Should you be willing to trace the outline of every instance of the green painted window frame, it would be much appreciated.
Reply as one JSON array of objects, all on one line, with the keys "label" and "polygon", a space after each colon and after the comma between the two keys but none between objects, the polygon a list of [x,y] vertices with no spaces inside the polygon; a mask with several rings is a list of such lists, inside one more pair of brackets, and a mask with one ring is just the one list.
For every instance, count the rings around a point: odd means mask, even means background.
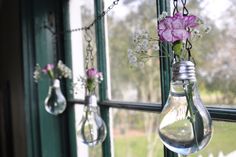
[{"label": "green painted window frame", "polygon": [[[56,30],[61,30],[65,27],[68,28],[69,13],[67,0],[21,0],[21,18],[22,54],[24,77],[24,93],[25,115],[26,127],[27,157],[77,157],[76,146],[75,120],[74,115],[74,107],[69,104],[64,114],[57,116],[53,116],[44,111],[44,99],[48,92],[49,80],[45,79],[41,80],[39,84],[36,84],[33,79],[33,73],[36,63],[38,63],[42,66],[51,63],[55,63],[60,59],[70,67],[71,67],[71,50],[69,40],[63,40],[66,39],[70,39],[70,33],[56,38],[49,30],[44,28],[45,24],[49,25]],[[71,83],[67,81],[63,80],[62,85],[63,92],[68,99],[72,99],[69,90]]]},{"label": "green painted window frame", "polygon": [[[106,123],[109,128],[109,108],[116,108],[127,109],[147,111],[155,111],[160,113],[167,99],[169,93],[170,83],[170,60],[164,57],[160,57],[160,61],[161,83],[161,92],[162,100],[161,104],[141,103],[136,102],[132,103],[125,102],[113,101],[108,100],[106,93],[107,86],[107,82],[105,81],[101,85],[99,89],[100,97],[100,101],[99,103],[101,107],[102,116]],[[106,66],[106,51],[104,25],[104,21],[102,20],[96,23],[97,49],[98,58],[97,58],[99,70],[102,71],[105,76],[107,71]],[[210,113],[213,120],[230,121],[236,121],[236,109],[211,107],[207,107]],[[170,12],[170,0],[156,0],[157,16],[161,14],[164,11]],[[111,151],[110,133],[108,133],[108,137],[103,144],[103,157],[111,157]],[[99,15],[103,10],[102,0],[95,0],[95,16]],[[172,152],[165,147],[163,152],[165,157],[178,157],[178,154]],[[170,51],[170,46],[167,44],[163,44],[162,48],[164,48],[160,50],[160,56],[164,56],[164,49],[169,49]]]},{"label": "green painted window frame", "polygon": [[[76,148],[75,126],[74,111],[74,105],[78,103],[84,103],[83,100],[74,100],[68,93],[67,98],[70,99],[67,111],[63,115],[56,117],[47,114],[42,106],[45,93],[47,93],[48,81],[44,81],[41,85],[36,85],[32,77],[34,65],[38,63],[43,65],[50,62],[55,62],[55,59],[62,59],[67,65],[71,66],[71,50],[69,40],[62,40],[70,37],[69,33],[57,42],[59,46],[56,51],[52,43],[53,39],[50,33],[47,29],[43,29],[43,25],[48,19],[47,15],[51,12],[55,14],[57,21],[56,27],[59,27],[59,29],[68,28],[68,0],[43,0],[39,1],[35,0],[21,0],[22,43],[24,78],[24,90],[25,110],[27,129],[27,157],[77,157]],[[107,126],[109,127],[109,108],[117,108],[135,110],[161,112],[163,105],[166,101],[168,95],[170,78],[170,61],[166,58],[160,58],[161,86],[162,101],[161,104],[141,103],[133,103],[113,101],[108,100],[107,93],[107,81],[103,81],[99,87],[99,104],[101,108],[101,114]],[[97,57],[98,69],[103,72],[105,79],[107,74],[106,63],[106,53],[104,19],[102,19],[95,24],[97,49]],[[208,109],[211,115],[214,120],[229,121],[236,121],[236,109],[229,109],[210,107]],[[111,157],[111,149],[110,132],[108,132],[108,136],[102,146],[103,157]],[[169,11],[169,0],[156,0],[157,16],[163,11]],[[104,8],[102,0],[94,0],[95,6],[95,16],[100,15]],[[173,153],[164,147],[164,157],[177,157],[177,154]],[[64,92],[69,91],[66,85],[70,82],[64,82]],[[163,45],[166,49],[170,49],[169,45],[165,44]],[[163,48],[160,51],[161,57],[163,53]]]}]

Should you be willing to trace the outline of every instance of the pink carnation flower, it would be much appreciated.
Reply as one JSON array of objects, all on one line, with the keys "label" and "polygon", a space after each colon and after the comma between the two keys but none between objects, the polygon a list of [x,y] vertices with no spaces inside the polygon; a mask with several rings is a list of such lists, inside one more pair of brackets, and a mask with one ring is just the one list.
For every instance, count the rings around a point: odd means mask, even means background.
[{"label": "pink carnation flower", "polygon": [[96,69],[95,68],[91,68],[87,70],[86,73],[88,79],[92,79],[97,77],[97,73],[98,73]]},{"label": "pink carnation flower", "polygon": [[98,72],[97,75],[98,80],[101,81],[103,80],[103,76],[102,72]]},{"label": "pink carnation flower", "polygon": [[86,83],[86,87],[89,93],[94,93],[95,91],[95,89],[97,85],[97,83],[99,83],[103,80],[103,76],[102,72],[98,72],[95,68],[91,68],[86,71],[87,78]]},{"label": "pink carnation flower", "polygon": [[173,17],[169,16],[159,22],[158,28],[158,32],[161,41],[173,42],[181,40],[185,40],[189,38],[190,34],[191,33],[186,30],[189,28],[194,28],[198,25],[197,21],[197,17],[193,15],[187,16],[183,16],[182,14],[178,13],[176,13]]},{"label": "pink carnation flower", "polygon": [[53,64],[47,64],[42,70],[42,72],[46,74],[50,71],[53,70],[54,66]]}]

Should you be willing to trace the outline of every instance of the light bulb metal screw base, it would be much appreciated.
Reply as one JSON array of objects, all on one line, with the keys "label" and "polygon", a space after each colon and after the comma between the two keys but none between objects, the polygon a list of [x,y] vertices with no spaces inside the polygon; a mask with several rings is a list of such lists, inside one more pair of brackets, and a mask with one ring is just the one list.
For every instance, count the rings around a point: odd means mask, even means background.
[{"label": "light bulb metal screw base", "polygon": [[177,62],[173,64],[172,69],[172,80],[175,81],[179,80],[180,81],[189,80],[191,82],[196,82],[195,67],[194,63],[190,61],[179,61],[181,62]]},{"label": "light bulb metal screw base", "polygon": [[97,99],[95,95],[89,95],[85,96],[85,106],[97,107]]}]

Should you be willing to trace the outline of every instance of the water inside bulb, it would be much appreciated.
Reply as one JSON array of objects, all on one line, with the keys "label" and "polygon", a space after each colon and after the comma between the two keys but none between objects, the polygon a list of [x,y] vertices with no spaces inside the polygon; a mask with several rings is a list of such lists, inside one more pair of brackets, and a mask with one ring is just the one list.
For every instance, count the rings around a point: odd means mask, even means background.
[{"label": "water inside bulb", "polygon": [[212,132],[212,122],[209,114],[207,110],[204,106],[202,102],[197,89],[197,85],[195,79],[191,80],[186,78],[182,79],[178,78],[179,79],[172,79],[170,92],[165,106],[161,114],[161,118],[158,131],[160,137],[165,146],[169,149],[181,155],[188,155],[196,152],[204,148],[209,142],[211,138]]},{"label": "water inside bulb", "polygon": [[107,132],[105,123],[104,122],[100,116],[99,109],[99,108],[97,105],[97,101],[96,96],[92,95],[88,95],[90,96],[86,96],[85,101],[84,114],[81,121],[80,121],[77,132],[78,136],[82,142],[83,143],[89,146],[94,146],[101,143],[105,140]]},{"label": "water inside bulb", "polygon": [[48,94],[45,100],[45,108],[47,112],[53,115],[57,115],[63,113],[66,108],[66,100],[64,96],[61,91],[60,85],[60,81],[56,79],[57,80],[54,80],[52,85],[49,87]]}]

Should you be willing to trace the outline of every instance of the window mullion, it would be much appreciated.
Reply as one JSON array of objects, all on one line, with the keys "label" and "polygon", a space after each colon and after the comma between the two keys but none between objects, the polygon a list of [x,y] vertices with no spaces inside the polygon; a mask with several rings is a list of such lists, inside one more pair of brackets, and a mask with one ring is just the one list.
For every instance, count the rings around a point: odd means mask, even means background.
[{"label": "window mullion", "polygon": [[[100,83],[99,90],[99,97],[100,101],[108,100],[107,99],[107,63],[106,56],[105,39],[105,35],[104,18],[101,18],[103,19],[97,21],[95,24],[96,39],[97,51],[97,57],[98,69],[103,73],[105,80]],[[107,136],[102,146],[103,157],[111,157],[112,155],[111,148],[110,129],[109,111],[109,107],[101,106],[101,116],[106,124],[107,128]],[[104,6],[103,5],[103,0],[94,0],[95,8],[95,17],[99,16],[103,11]]]},{"label": "window mullion", "polygon": [[236,121],[236,109],[230,108],[221,108],[211,107],[207,107],[208,111],[209,111],[212,118],[213,119],[217,120],[230,121]]},{"label": "window mullion", "polygon": [[[76,127],[75,122],[76,124],[75,113],[75,109],[73,106],[69,105],[68,104],[67,109],[66,118],[67,122],[65,122],[69,125],[65,125],[68,127],[67,134],[68,142],[69,146],[68,149],[70,156],[71,157],[77,157],[77,150],[76,131]],[[64,48],[64,54],[61,56],[64,56],[65,64],[71,68],[72,70],[72,60],[71,35],[72,34],[68,33],[64,35],[64,44],[63,42]],[[70,28],[69,7],[69,3],[65,3],[62,7],[63,11],[62,15],[63,17],[63,28]],[[66,80],[66,92],[67,100],[69,100],[73,98],[73,94],[71,94],[71,85],[73,81],[71,80]]]},{"label": "window mullion", "polygon": [[[164,105],[168,97],[169,92],[171,75],[170,74],[170,67],[171,65],[169,57],[160,57],[160,64],[161,82],[161,89],[162,103],[162,107],[164,107]],[[164,0],[156,0],[157,7],[157,16],[159,16],[163,11],[167,11],[167,13],[170,9],[169,10],[169,5],[170,1]],[[163,45],[159,46],[161,47],[160,52],[160,56],[164,56],[167,54],[164,52],[166,48],[170,53],[170,47],[168,44],[164,43],[159,43]],[[164,148],[164,156],[167,157],[176,157],[179,156],[175,153],[169,150],[165,147]]]}]

